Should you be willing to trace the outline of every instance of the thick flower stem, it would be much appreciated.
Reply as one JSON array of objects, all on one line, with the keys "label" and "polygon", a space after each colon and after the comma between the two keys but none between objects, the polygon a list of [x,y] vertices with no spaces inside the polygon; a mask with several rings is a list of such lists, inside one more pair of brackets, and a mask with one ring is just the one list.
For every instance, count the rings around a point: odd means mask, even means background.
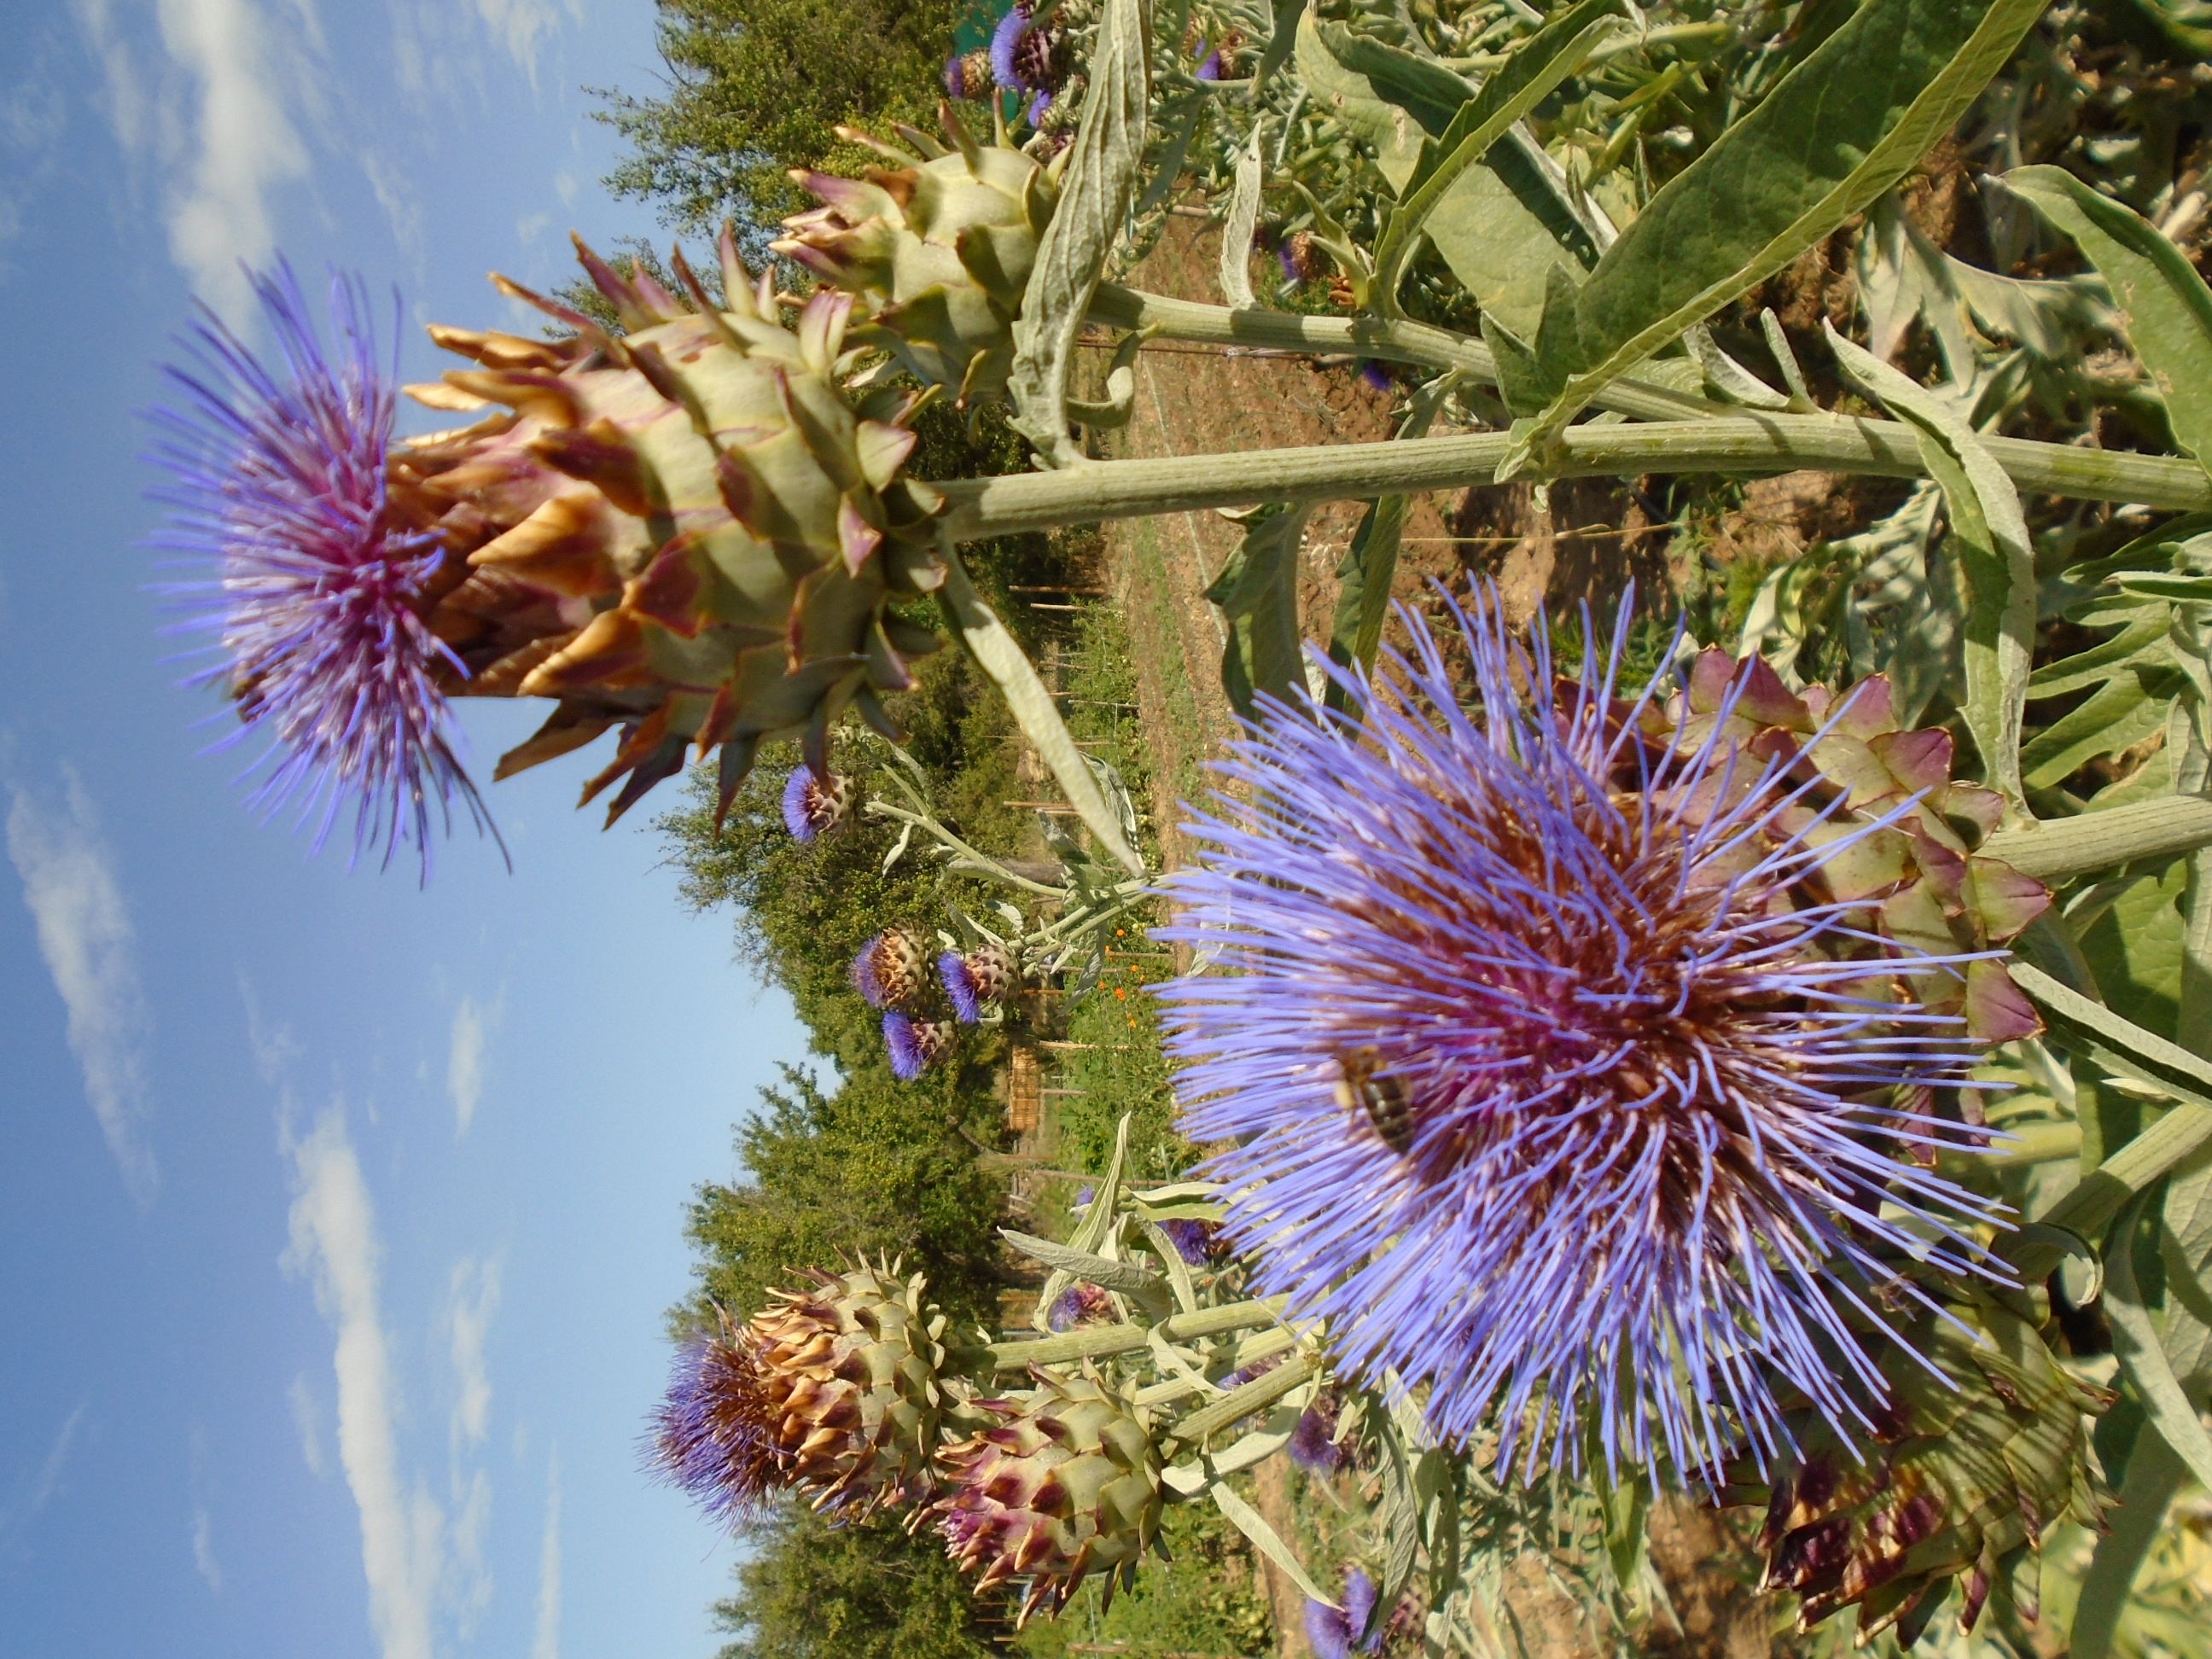
[{"label": "thick flower stem", "polygon": [[2115,868],[2137,860],[2164,860],[2212,845],[2212,799],[2176,795],[2071,817],[2045,820],[2027,827],[2001,831],[1990,836],[1979,850],[2039,880],[2055,882]]},{"label": "thick flower stem", "polygon": [[[946,533],[963,542],[1072,524],[1269,501],[1374,497],[1411,491],[1490,484],[1516,441],[1502,432],[1417,440],[1090,463],[1058,471],[938,483],[948,503]],[[1564,432],[1545,471],[1553,477],[1677,472],[1767,473],[1806,469],[1898,477],[1922,477],[1921,454],[1911,428],[1893,422],[1840,416],[1748,414],[1698,420],[1575,427]],[[1992,438],[1984,441],[1990,453],[2025,491],[2185,510],[2212,509],[2212,479],[2191,462]]]},{"label": "thick flower stem", "polygon": [[999,1342],[981,1349],[956,1351],[954,1359],[973,1364],[987,1363],[996,1371],[1022,1371],[1032,1364],[1054,1364],[1132,1352],[1147,1347],[1155,1330],[1170,1341],[1181,1342],[1279,1323],[1288,1298],[1279,1297],[1245,1301],[1170,1317],[1155,1326],[1122,1325],[1101,1326],[1054,1336]]},{"label": "thick flower stem", "polygon": [[1273,1370],[1237,1387],[1223,1397],[1179,1420],[1170,1431],[1170,1437],[1186,1447],[1200,1445],[1214,1433],[1269,1407],[1304,1383],[1321,1366],[1311,1355],[1293,1354]]}]

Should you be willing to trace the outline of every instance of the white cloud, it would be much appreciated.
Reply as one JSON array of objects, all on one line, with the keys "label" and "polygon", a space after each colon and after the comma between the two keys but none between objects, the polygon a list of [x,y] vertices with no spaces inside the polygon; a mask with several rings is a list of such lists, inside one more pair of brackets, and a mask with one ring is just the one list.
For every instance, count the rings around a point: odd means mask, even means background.
[{"label": "white cloud", "polygon": [[234,323],[245,319],[253,305],[240,263],[266,265],[277,247],[271,203],[280,187],[307,178],[312,161],[295,115],[317,94],[314,83],[301,69],[322,49],[321,29],[312,0],[290,0],[286,20],[272,20],[259,0],[151,0],[151,27],[144,14],[148,0],[70,0],[78,24],[103,73],[103,113],[125,155],[149,167],[159,185],[171,257],[203,298]]},{"label": "white cloud", "polygon": [[487,30],[525,72],[534,91],[537,87],[538,48],[542,40],[560,26],[554,6],[547,0],[476,0],[476,9]]},{"label": "white cloud", "polygon": [[519,217],[515,226],[517,240],[525,244],[534,242],[549,228],[552,222],[552,216],[549,212],[540,211]]},{"label": "white cloud", "polygon": [[289,1393],[290,1408],[304,1462],[312,1474],[320,1480],[327,1472],[327,1457],[323,1437],[324,1411],[307,1376],[303,1371],[295,1376]]},{"label": "white cloud", "polygon": [[559,1659],[562,1591],[562,1559],[560,1534],[561,1488],[557,1448],[549,1459],[546,1514],[541,1548],[536,1622],[532,1659]]},{"label": "white cloud", "polygon": [[222,1569],[213,1550],[210,1512],[204,1504],[195,1504],[192,1509],[190,1532],[190,1539],[195,1567],[211,1591],[220,1593],[223,1581]]},{"label": "white cloud", "polygon": [[158,1169],[142,1133],[149,1109],[143,1048],[151,1021],[138,976],[132,926],[112,856],[99,832],[95,813],[77,778],[70,774],[61,803],[42,803],[21,788],[14,789],[7,825],[8,848],[34,922],[41,953],[65,1009],[68,1039],[83,1076],[86,1096],[130,1192],[142,1206],[150,1203],[159,1183]]},{"label": "white cloud", "polygon": [[413,179],[402,167],[374,149],[361,150],[360,161],[377,204],[385,214],[402,253],[414,264],[421,265],[426,247],[424,207]]},{"label": "white cloud", "polygon": [[288,1144],[295,1189],[287,1265],[310,1278],[319,1307],[336,1333],[337,1435],[339,1459],[359,1511],[371,1620],[386,1659],[432,1659],[434,1617],[441,1577],[444,1521],[439,1504],[422,1485],[402,1477],[397,1437],[398,1392],[380,1301],[380,1250],[373,1205],[342,1115],[334,1109],[309,1133]]},{"label": "white cloud", "polygon": [[265,265],[276,248],[269,198],[277,186],[307,176],[308,152],[288,114],[272,65],[276,52],[266,20],[252,0],[158,0],[161,36],[173,59],[195,82],[194,155],[181,187],[171,191],[167,216],[172,258],[221,314],[237,321],[251,311],[251,295],[238,262]]},{"label": "white cloud", "polygon": [[451,1438],[455,1452],[481,1444],[488,1430],[491,1393],[485,1352],[489,1328],[500,1304],[501,1266],[498,1260],[462,1259],[452,1270],[446,1321],[456,1383],[456,1399],[451,1421]]},{"label": "white cloud", "polygon": [[41,31],[34,43],[19,37],[17,43],[25,72],[14,84],[0,90],[0,278],[12,271],[8,250],[23,234],[27,208],[49,184],[56,173],[67,120],[65,102],[58,87],[54,31]]},{"label": "white cloud", "polygon": [[556,173],[553,182],[556,190],[564,206],[574,209],[580,193],[580,184],[576,175],[566,169]]},{"label": "white cloud", "polygon": [[451,1032],[447,1078],[447,1090],[454,1105],[457,1138],[466,1134],[484,1096],[488,1044],[503,1014],[504,990],[488,1007],[465,995],[456,1009]]},{"label": "white cloud", "polygon": [[88,1402],[78,1405],[64,1422],[43,1461],[5,1507],[0,1507],[0,1551],[14,1545],[58,1492],[62,1473],[88,1408]]},{"label": "white cloud", "polygon": [[454,1491],[455,1516],[453,1528],[453,1597],[459,1637],[465,1644],[471,1641],[492,1599],[493,1583],[488,1564],[486,1545],[489,1521],[491,1492],[488,1474],[478,1467],[465,1483],[456,1469]]}]

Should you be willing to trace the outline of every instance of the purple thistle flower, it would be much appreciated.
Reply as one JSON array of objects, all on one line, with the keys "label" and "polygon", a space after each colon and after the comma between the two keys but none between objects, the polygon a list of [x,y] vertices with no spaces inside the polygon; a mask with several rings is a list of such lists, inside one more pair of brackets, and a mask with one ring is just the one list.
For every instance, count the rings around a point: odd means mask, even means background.
[{"label": "purple thistle flower", "polygon": [[1371,1617],[1377,1596],[1376,1585],[1364,1570],[1355,1565],[1346,1571],[1344,1607],[1340,1609],[1309,1598],[1305,1603],[1304,1618],[1309,1641],[1318,1659],[1348,1659],[1355,1653],[1370,1654],[1381,1649],[1383,1632],[1378,1631],[1362,1643],[1358,1638]]},{"label": "purple thistle flower", "polygon": [[1106,1316],[1111,1311],[1108,1293],[1097,1285],[1085,1282],[1079,1282],[1070,1286],[1056,1299],[1048,1315],[1048,1325],[1054,1333],[1065,1332],[1086,1321]]},{"label": "purple thistle flower", "polygon": [[793,770],[787,782],[781,799],[782,817],[792,838],[803,844],[811,843],[841,822],[849,807],[853,794],[850,779],[833,773],[826,781],[818,780],[809,767],[802,765]]},{"label": "purple thistle flower", "polygon": [[1095,1187],[1091,1183],[1086,1182],[1080,1188],[1071,1207],[1075,1211],[1086,1210],[1095,1199]]},{"label": "purple thistle flower", "polygon": [[918,1020],[895,1010],[884,1015],[882,1028],[895,1078],[902,1081],[911,1081],[918,1077],[949,1048],[954,1028],[941,1022]]},{"label": "purple thistle flower", "polygon": [[1194,71],[1194,78],[1200,82],[1218,82],[1222,77],[1224,66],[1219,49],[1210,50]]},{"label": "purple thistle flower", "polygon": [[895,927],[884,930],[870,939],[855,957],[849,971],[853,985],[871,1007],[879,1009],[899,1007],[911,1001],[920,990],[923,943],[907,930]]},{"label": "purple thistle flower", "polygon": [[1680,1479],[1710,1479],[1741,1439],[1769,1455],[1786,1439],[1778,1401],[1800,1395],[1848,1440],[1885,1390],[1867,1344],[1888,1326],[1871,1287],[1935,1306],[1901,1269],[2003,1276],[1965,1229],[2002,1223],[2003,1211],[1897,1152],[1981,1144],[1980,1133],[1913,1110],[1923,1088],[1960,1085],[1979,1054],[1958,1020],[1917,1006],[1914,988],[1961,963],[1884,945],[1862,905],[1803,896],[1827,862],[1911,808],[1818,842],[1834,810],[1722,739],[1723,717],[1703,741],[1647,742],[1639,729],[1652,700],[1614,701],[1626,609],[1602,661],[1586,648],[1581,686],[1556,683],[1543,630],[1525,648],[1508,637],[1495,608],[1480,621],[1453,607],[1480,708],[1462,710],[1443,648],[1421,617],[1401,609],[1412,655],[1389,653],[1375,683],[1340,672],[1360,718],[1274,704],[1218,768],[1226,793],[1190,826],[1208,857],[1175,883],[1179,918],[1156,936],[1206,945],[1227,969],[1164,986],[1190,1138],[1231,1143],[1204,1171],[1227,1192],[1230,1237],[1253,1255],[1255,1294],[1286,1293],[1297,1316],[1326,1316],[1347,1374],[1427,1388],[1431,1426],[1451,1443],[1492,1425],[1501,1474],[1580,1464],[1589,1419],[1607,1462],[1648,1465],[1662,1446]]},{"label": "purple thistle flower", "polygon": [[959,952],[948,951],[940,954],[938,960],[939,975],[958,1021],[963,1024],[974,1024],[979,1017],[981,1004],[974,979]]},{"label": "purple thistle flower", "polygon": [[944,73],[944,84],[948,95],[957,100],[968,101],[983,97],[993,82],[993,59],[989,51],[982,50],[948,57]]},{"label": "purple thistle flower", "polygon": [[1212,1224],[1190,1218],[1172,1218],[1162,1223],[1161,1229],[1188,1266],[1203,1266],[1214,1258],[1218,1248],[1218,1230]]},{"label": "purple thistle flower", "polygon": [[1298,230],[1283,237],[1276,247],[1277,258],[1286,281],[1294,284],[1301,284],[1316,280],[1327,273],[1330,261],[1310,230]]},{"label": "purple thistle flower", "polygon": [[487,811],[457,756],[440,673],[466,674],[425,619],[445,555],[436,535],[394,523],[387,510],[386,465],[394,423],[396,364],[380,364],[362,283],[334,275],[330,301],[339,349],[327,354],[291,269],[281,261],[274,273],[246,272],[283,361],[280,378],[210,312],[180,343],[189,361],[164,371],[184,395],[180,406],[149,412],[161,437],[150,453],[176,480],[150,495],[168,511],[155,543],[207,568],[204,578],[162,585],[185,632],[211,634],[217,660],[187,679],[194,686],[227,681],[245,731],[264,728],[270,744],[251,769],[266,769],[248,799],[269,817],[296,800],[319,851],[349,805],[356,854],[380,844],[386,866],[404,842],[416,847],[428,880],[433,817],[450,831],[456,799],[482,831],[492,830]]},{"label": "purple thistle flower", "polygon": [[1340,1468],[1345,1461],[1345,1449],[1334,1441],[1338,1417],[1333,1404],[1318,1401],[1302,1413],[1285,1447],[1288,1455],[1301,1468],[1316,1474],[1330,1474]]},{"label": "purple thistle flower", "polygon": [[687,1492],[711,1516],[732,1527],[755,1516],[784,1482],[785,1469],[775,1447],[776,1413],[770,1405],[750,1333],[726,1318],[720,1333],[697,1332],[678,1346],[665,1398],[655,1413],[648,1460],[662,1476]]},{"label": "purple thistle flower", "polygon": [[1024,34],[1031,33],[1028,5],[1017,3],[996,24],[988,49],[993,74],[999,86],[1008,91],[1026,92],[1038,90],[1022,77],[1023,64],[1018,57],[1018,46]]}]

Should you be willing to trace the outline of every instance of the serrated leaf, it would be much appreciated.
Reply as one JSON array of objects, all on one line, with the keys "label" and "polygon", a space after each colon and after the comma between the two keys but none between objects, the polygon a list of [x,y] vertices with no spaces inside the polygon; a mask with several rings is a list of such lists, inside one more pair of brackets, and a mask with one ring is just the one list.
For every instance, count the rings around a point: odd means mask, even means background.
[{"label": "serrated leaf", "polygon": [[1130,1262],[1115,1261],[1008,1228],[1000,1228],[1000,1234],[1011,1246],[1058,1273],[1064,1273],[1106,1290],[1166,1306],[1169,1298],[1167,1284],[1161,1275]]},{"label": "serrated leaf", "polygon": [[1867,0],[1749,112],[1660,191],[1609,248],[1577,295],[1571,325],[1571,356],[1541,433],[1557,430],[1608,381],[1776,271],[1893,185],[1969,106],[2045,7],[2045,0]]},{"label": "serrated leaf", "polygon": [[[1375,1411],[1373,1437],[1381,1443],[1383,1484],[1384,1559],[1375,1605],[1369,1618],[1370,1627],[1376,1627],[1388,1620],[1409,1586],[1417,1566],[1422,1533],[1420,1502],[1414,1487],[1406,1446],[1384,1413]],[[1355,1649],[1363,1649],[1372,1630],[1356,1632]]]},{"label": "serrated leaf", "polygon": [[1256,120],[1247,146],[1237,161],[1219,256],[1219,279],[1225,304],[1233,307],[1249,308],[1258,305],[1251,285],[1249,267],[1261,194],[1264,125]]},{"label": "serrated leaf", "polygon": [[2148,617],[2131,623],[2108,640],[2069,657],[2038,667],[2030,677],[2027,689],[2030,700],[2057,696],[2108,683],[2115,673],[2139,660],[2161,664],[2169,658],[2168,626],[2163,618]]},{"label": "serrated leaf", "polygon": [[1205,593],[1220,610],[1228,631],[1221,672],[1224,690],[1238,714],[1249,720],[1259,717],[1255,697],[1265,694],[1290,703],[1304,695],[1303,644],[1297,609],[1298,554],[1309,507],[1300,503],[1249,519],[1243,543]]},{"label": "serrated leaf", "polygon": [[946,573],[937,595],[939,609],[976,662],[1000,691],[1022,732],[1035,746],[1071,805],[1108,855],[1134,876],[1143,874],[1143,861],[1124,837],[1121,827],[1060,715],[1056,702],[1014,638],[977,591],[950,541],[939,544]]},{"label": "serrated leaf", "polygon": [[2212,470],[2212,292],[2178,246],[2141,216],[2055,166],[2022,167],[2003,175],[2003,183],[2073,240],[2105,277],[2121,313],[2121,325],[2163,398],[2177,441],[2186,452]]},{"label": "serrated leaf", "polygon": [[1576,0],[1516,46],[1504,64],[1484,81],[1475,95],[1461,105],[1433,143],[1424,147],[1415,170],[1401,190],[1401,201],[1389,215],[1375,251],[1376,302],[1387,313],[1395,311],[1396,289],[1429,221],[1468,172],[1549,94],[1579,69],[1595,46],[1620,29],[1620,0]]},{"label": "serrated leaf", "polygon": [[2133,746],[2162,728],[2171,695],[2155,695],[2147,683],[2148,673],[2121,670],[2106,680],[2087,701],[2034,735],[2023,748],[2021,757],[2025,783],[2038,788],[2056,787],[2087,763]]},{"label": "serrated leaf", "polygon": [[1211,1495],[1224,1514],[1270,1560],[1283,1570],[1309,1599],[1338,1608],[1341,1604],[1320,1589],[1294,1553],[1261,1515],[1225,1484],[1212,1486]]},{"label": "serrated leaf", "polygon": [[2022,729],[2036,622],[2038,592],[2032,547],[2016,489],[1960,411],[1827,326],[1822,325],[1847,377],[1912,427],[1928,472],[1942,488],[1967,576],[1971,601],[1964,623],[1966,696],[1960,713],[1982,759],[1984,781],[2003,794],[2014,812],[2024,811]]},{"label": "serrated leaf", "polygon": [[1069,465],[1084,459],[1067,430],[1067,387],[1074,348],[1104,264],[1127,219],[1146,142],[1148,124],[1150,7],[1144,0],[1104,0],[1078,131],[1054,211],[1041,238],[1012,331],[1015,354],[1008,389],[1019,413],[1014,422],[1050,465]]},{"label": "serrated leaf", "polygon": [[2106,1005],[2124,1018],[2166,1037],[2175,1036],[2182,985],[2182,919],[2178,907],[2187,889],[2188,872],[2185,861],[2177,860],[2161,872],[2130,881],[2091,921],[2074,930]]}]

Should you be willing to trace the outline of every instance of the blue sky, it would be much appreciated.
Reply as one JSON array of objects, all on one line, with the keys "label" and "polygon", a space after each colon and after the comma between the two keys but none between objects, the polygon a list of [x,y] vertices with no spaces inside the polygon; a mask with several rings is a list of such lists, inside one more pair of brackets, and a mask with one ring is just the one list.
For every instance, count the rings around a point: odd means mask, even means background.
[{"label": "blue sky", "polygon": [[[687,1284],[682,1208],[695,1182],[731,1175],[730,1126],[803,1039],[787,1006],[731,959],[726,920],[685,914],[653,832],[574,812],[582,757],[488,790],[516,869],[472,838],[445,848],[433,884],[362,868],[247,816],[231,780],[244,756],[205,754],[214,695],[179,690],[152,599],[138,422],[192,295],[241,315],[238,262],[287,252],[305,276],[338,263],[407,296],[406,379],[443,367],[416,324],[513,325],[483,274],[495,266],[536,287],[562,279],[569,226],[605,244],[655,227],[598,186],[615,153],[582,85],[649,88],[657,69],[642,0],[16,0],[0,66],[0,264],[10,391],[0,416],[0,1655],[678,1655],[710,1650],[706,1604],[726,1587],[731,1547],[638,1471],[636,1439],[665,1371],[660,1316]],[[464,715],[478,769],[535,722],[529,708],[477,706]]]}]

